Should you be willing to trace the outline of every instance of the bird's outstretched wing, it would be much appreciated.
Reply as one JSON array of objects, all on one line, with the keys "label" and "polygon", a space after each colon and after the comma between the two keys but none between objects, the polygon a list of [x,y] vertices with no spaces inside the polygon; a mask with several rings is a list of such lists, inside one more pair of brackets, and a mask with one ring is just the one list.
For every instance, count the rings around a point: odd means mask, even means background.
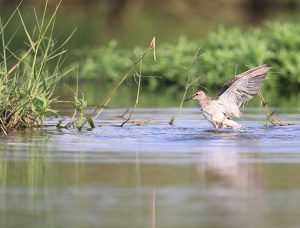
[{"label": "bird's outstretched wing", "polygon": [[255,68],[249,70],[234,77],[230,80],[225,83],[221,89],[217,98],[218,104],[227,117],[235,116],[236,117],[240,117],[240,113],[239,109],[242,103],[250,100],[257,92],[261,84],[265,79],[266,73],[272,68],[264,64]]}]

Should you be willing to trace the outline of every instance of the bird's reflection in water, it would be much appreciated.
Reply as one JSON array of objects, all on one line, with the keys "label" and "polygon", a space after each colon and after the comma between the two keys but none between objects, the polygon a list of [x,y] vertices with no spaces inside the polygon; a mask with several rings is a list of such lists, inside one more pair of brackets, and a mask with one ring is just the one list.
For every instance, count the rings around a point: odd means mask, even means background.
[{"label": "bird's reflection in water", "polygon": [[200,185],[207,193],[205,200],[202,201],[202,206],[211,213],[213,213],[217,219],[227,214],[229,220],[234,218],[233,213],[242,222],[247,222],[247,218],[250,214],[255,217],[259,217],[264,212],[270,210],[268,202],[265,198],[264,189],[266,188],[265,183],[265,175],[263,167],[263,164],[246,164],[242,162],[243,156],[237,152],[223,151],[209,153],[209,162],[198,164],[196,169],[197,175],[201,183]]},{"label": "bird's reflection in water", "polygon": [[217,186],[221,187],[244,188],[262,187],[261,175],[262,175],[259,165],[252,165],[243,163],[244,158],[239,154],[235,152],[230,152],[215,152],[209,153],[207,158],[208,162],[197,165],[197,172],[198,176],[206,177],[204,179],[210,183],[217,182]]}]

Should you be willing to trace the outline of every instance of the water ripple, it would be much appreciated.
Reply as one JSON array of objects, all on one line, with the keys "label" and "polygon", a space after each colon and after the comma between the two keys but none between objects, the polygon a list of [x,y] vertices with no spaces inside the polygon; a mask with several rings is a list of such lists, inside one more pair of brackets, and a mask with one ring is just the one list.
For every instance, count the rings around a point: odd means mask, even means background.
[{"label": "water ripple", "polygon": [[[89,160],[97,162],[114,161],[132,161],[136,159],[136,153],[141,154],[145,162],[160,157],[160,161],[169,162],[169,161],[184,162],[196,159],[200,162],[210,161],[211,155],[222,153],[225,157],[229,153],[249,155],[238,160],[240,162],[253,162],[252,154],[261,155],[256,161],[260,160],[274,162],[300,162],[300,129],[297,115],[282,115],[282,118],[295,122],[296,125],[281,127],[264,127],[264,114],[256,114],[254,118],[252,114],[247,115],[239,122],[248,128],[245,132],[238,132],[230,130],[220,131],[213,130],[211,125],[199,115],[198,110],[192,109],[184,110],[181,116],[177,120],[174,126],[167,124],[173,110],[163,109],[139,109],[135,114],[132,120],[139,121],[147,120],[145,125],[136,125],[134,121],[123,127],[115,127],[124,121],[116,117],[120,110],[110,110],[102,117],[95,121],[97,127],[91,131],[78,132],[74,129],[68,130],[58,130],[54,127],[57,119],[48,119],[47,123],[51,126],[39,131],[12,136],[7,139],[1,138],[1,147],[10,152],[6,154],[7,159],[29,158],[33,156],[43,156],[48,159],[56,160],[71,161],[75,158]],[[39,153],[32,153],[35,149]]]}]

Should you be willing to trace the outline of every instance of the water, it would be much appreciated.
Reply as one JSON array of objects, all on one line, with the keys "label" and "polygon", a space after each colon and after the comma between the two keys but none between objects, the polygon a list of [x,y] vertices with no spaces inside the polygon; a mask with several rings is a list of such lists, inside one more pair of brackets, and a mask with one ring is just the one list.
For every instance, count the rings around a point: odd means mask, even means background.
[{"label": "water", "polygon": [[247,132],[235,132],[231,131],[215,132],[207,122],[201,117],[197,109],[185,109],[174,126],[169,126],[168,121],[176,109],[139,109],[135,114],[132,122],[122,128],[118,127],[123,121],[119,116],[124,110],[108,110],[96,122],[96,129],[79,133],[74,130],[55,130],[56,118],[48,118],[46,122],[49,126],[41,130],[25,131],[16,133],[8,138],[2,137],[0,141],[0,227],[255,227],[299,227],[300,206],[300,140],[300,117],[297,110],[281,115],[283,119],[296,123],[296,125],[268,128],[263,126],[264,114],[255,109],[247,109],[246,114],[240,123],[248,127]]}]

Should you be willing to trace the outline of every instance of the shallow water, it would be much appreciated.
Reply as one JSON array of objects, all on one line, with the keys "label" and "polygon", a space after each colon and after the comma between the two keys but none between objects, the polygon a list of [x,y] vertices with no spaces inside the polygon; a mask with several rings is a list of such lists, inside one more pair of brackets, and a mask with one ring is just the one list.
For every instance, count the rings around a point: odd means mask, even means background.
[{"label": "shallow water", "polygon": [[19,132],[7,138],[0,138],[0,227],[195,227],[299,227],[300,205],[300,118],[298,110],[293,110],[280,116],[297,124],[284,127],[264,127],[265,115],[255,109],[247,109],[245,115],[239,122],[248,128],[246,132],[236,132],[228,130],[220,132],[213,131],[211,125],[205,121],[196,109],[185,109],[172,127],[167,123],[176,109],[140,109],[134,114],[133,121],[123,127],[118,127],[123,121],[119,116],[124,110],[108,110],[97,120],[95,129],[79,133],[74,130],[58,130],[54,128],[58,120],[54,118],[48,118],[46,122],[49,126],[41,130]]}]

